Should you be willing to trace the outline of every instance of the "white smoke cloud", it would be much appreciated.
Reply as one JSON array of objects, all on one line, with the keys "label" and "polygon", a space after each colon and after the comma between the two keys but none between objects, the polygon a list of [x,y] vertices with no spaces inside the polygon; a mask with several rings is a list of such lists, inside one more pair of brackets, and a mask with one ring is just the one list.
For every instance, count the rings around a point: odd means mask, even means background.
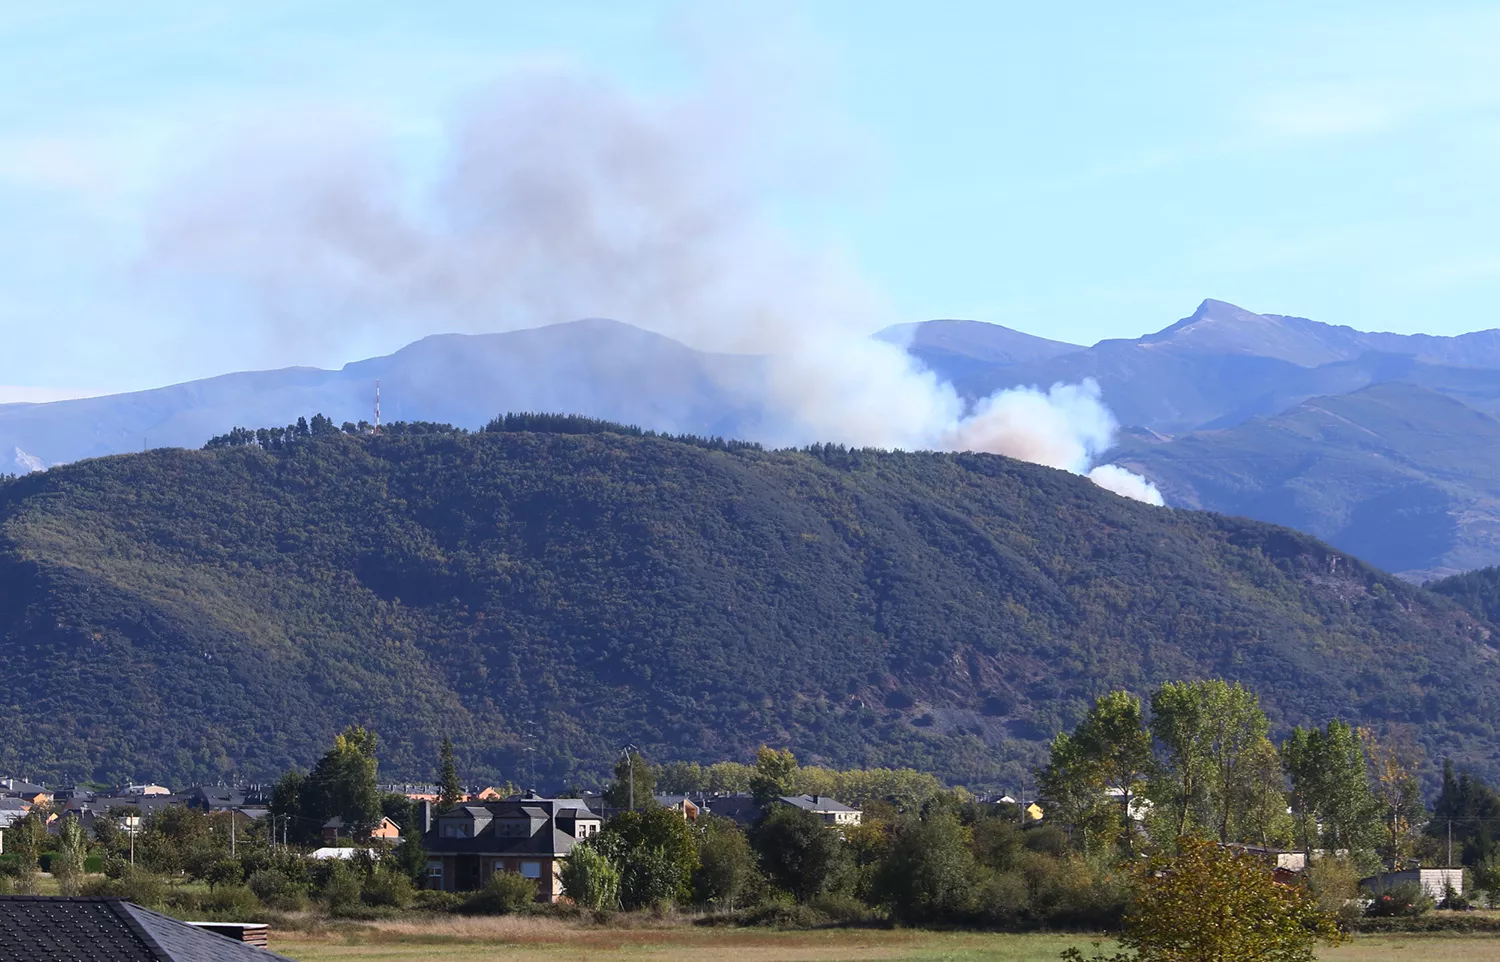
[{"label": "white smoke cloud", "polygon": [[39,458],[30,454],[19,447],[15,447],[15,464],[22,472],[27,473],[45,471],[45,463]]},{"label": "white smoke cloud", "polygon": [[1140,475],[1114,464],[1102,464],[1091,469],[1086,475],[1100,486],[1116,494],[1158,506],[1165,505],[1164,498],[1156,485]]},{"label": "white smoke cloud", "polygon": [[[196,302],[219,284],[238,294],[211,303],[253,303],[254,318],[233,317],[223,335],[242,352],[247,331],[262,346],[333,346],[376,330],[405,341],[434,331],[499,330],[603,315],[635,323],[705,349],[765,355],[767,376],[754,397],[772,416],[765,440],[782,443],[829,441],[872,447],[983,451],[1011,456],[1086,475],[1113,440],[1115,424],[1094,383],[1002,391],[972,405],[898,346],[867,336],[891,320],[878,296],[838,254],[799,242],[766,215],[768,192],[784,199],[791,184],[829,178],[818,157],[785,154],[757,120],[778,115],[734,83],[684,100],[643,102],[605,84],[566,72],[518,73],[465,100],[451,125],[441,162],[425,184],[402,175],[397,152],[368,127],[294,116],[209,152],[164,195],[145,261],[151,268],[188,279]],[[1113,466],[1094,478],[1113,491],[1160,504],[1149,483]]]}]

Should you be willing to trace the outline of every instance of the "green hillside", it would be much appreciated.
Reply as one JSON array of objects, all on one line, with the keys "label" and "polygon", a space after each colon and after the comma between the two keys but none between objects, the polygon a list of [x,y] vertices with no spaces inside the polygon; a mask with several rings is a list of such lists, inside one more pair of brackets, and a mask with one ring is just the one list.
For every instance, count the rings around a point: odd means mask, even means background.
[{"label": "green hillside", "polygon": [[1426,588],[1450,598],[1480,619],[1493,624],[1500,624],[1500,567],[1493,566],[1455,575],[1427,583]]},{"label": "green hillside", "polygon": [[82,462],[0,484],[0,769],[51,777],[191,779],[260,778],[311,760],[336,729],[358,720],[380,733],[386,774],[428,775],[445,732],[464,748],[467,775],[549,783],[596,776],[628,741],[658,759],[744,758],[761,742],[793,746],[804,760],[850,765],[914,764],[971,784],[1013,784],[1047,739],[1103,690],[1216,674],[1253,685],[1280,726],[1341,715],[1381,727],[1409,727],[1435,758],[1448,753],[1481,771],[1499,772],[1492,722],[1500,692],[1487,628],[1449,602],[1380,573],[1303,535],[1266,525],[1130,502],[1065,473],[993,456],[845,451],[780,452],[616,433],[462,432],[430,427],[369,438],[330,432],[263,450],[257,445],[143,453]]},{"label": "green hillside", "polygon": [[1419,579],[1489,564],[1500,550],[1500,420],[1423,387],[1391,381],[1343,395],[1314,398],[1276,417],[1255,419],[1228,429],[1190,433],[1163,443],[1134,437],[1112,454],[1117,461],[1154,479],[1170,504],[1251,517],[1307,531],[1378,566]]}]

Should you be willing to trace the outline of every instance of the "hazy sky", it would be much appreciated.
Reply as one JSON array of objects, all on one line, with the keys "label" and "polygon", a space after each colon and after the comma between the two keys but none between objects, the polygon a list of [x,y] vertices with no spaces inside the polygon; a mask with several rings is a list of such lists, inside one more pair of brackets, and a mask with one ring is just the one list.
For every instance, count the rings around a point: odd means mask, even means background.
[{"label": "hazy sky", "polygon": [[[1500,325],[1490,308],[1500,287],[1500,57],[1500,8],[1442,3],[1049,4],[946,0],[875,2],[736,3],[260,0],[256,2],[53,0],[0,13],[0,326],[0,400],[62,391],[134,388],[250,367],[297,363],[327,366],[394,349],[421,331],[495,324],[436,317],[349,329],[347,337],[300,338],[284,317],[271,343],[237,336],[273,308],[159,239],[162,222],[208,193],[294,160],[301,146],[338,157],[378,143],[376,168],[414,195],[444,149],[444,132],[464,98],[512,72],[545,67],[594,77],[648,103],[721,84],[755,106],[755,137],[780,166],[748,187],[762,215],[811,248],[837,253],[880,299],[870,323],[968,316],[1074,342],[1141,335],[1189,313],[1203,297],[1369,329],[1448,334]],[[618,315],[606,302],[588,313]]]}]

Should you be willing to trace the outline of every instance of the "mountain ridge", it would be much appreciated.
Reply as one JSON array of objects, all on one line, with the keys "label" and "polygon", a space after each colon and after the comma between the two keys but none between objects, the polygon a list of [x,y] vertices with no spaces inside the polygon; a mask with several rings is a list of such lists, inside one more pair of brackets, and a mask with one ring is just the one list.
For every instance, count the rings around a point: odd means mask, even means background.
[{"label": "mountain ridge", "polygon": [[476,777],[510,777],[525,757],[548,782],[598,777],[627,742],[658,758],[745,758],[760,743],[791,746],[803,758],[847,765],[911,764],[973,786],[1016,780],[1103,690],[1211,675],[1239,679],[1257,689],[1279,729],[1336,715],[1413,734],[1434,758],[1449,754],[1480,771],[1500,767],[1492,731],[1500,696],[1491,628],[1455,606],[1291,530],[1192,511],[1163,511],[1120,498],[1068,473],[990,455],[858,451],[829,446],[786,452],[640,436],[557,418],[516,419],[537,429],[468,433],[426,425],[393,425],[379,438],[329,433],[205,451],[165,450],[95,459],[0,483],[0,764],[61,778],[259,779],[310,760],[342,724],[359,720],[380,732],[389,772],[427,772],[442,734],[470,746]]}]

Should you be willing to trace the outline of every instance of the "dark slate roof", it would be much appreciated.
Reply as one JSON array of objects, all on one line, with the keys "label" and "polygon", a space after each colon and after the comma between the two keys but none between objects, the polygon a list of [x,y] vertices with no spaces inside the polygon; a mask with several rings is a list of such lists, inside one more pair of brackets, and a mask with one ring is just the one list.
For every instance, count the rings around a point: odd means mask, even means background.
[{"label": "dark slate roof", "polygon": [[118,899],[77,897],[0,896],[0,962],[275,962],[292,962],[284,956],[240,943]]},{"label": "dark slate roof", "polygon": [[830,813],[841,812],[848,813],[861,811],[844,804],[828,796],[802,795],[780,797],[781,801],[792,806],[817,813]]},{"label": "dark slate roof", "polygon": [[441,838],[430,834],[423,839],[423,847],[430,854],[476,854],[506,856],[536,856],[555,857],[568,855],[577,843],[575,836],[556,828],[544,829],[528,836],[498,836],[488,829],[471,838]]}]

